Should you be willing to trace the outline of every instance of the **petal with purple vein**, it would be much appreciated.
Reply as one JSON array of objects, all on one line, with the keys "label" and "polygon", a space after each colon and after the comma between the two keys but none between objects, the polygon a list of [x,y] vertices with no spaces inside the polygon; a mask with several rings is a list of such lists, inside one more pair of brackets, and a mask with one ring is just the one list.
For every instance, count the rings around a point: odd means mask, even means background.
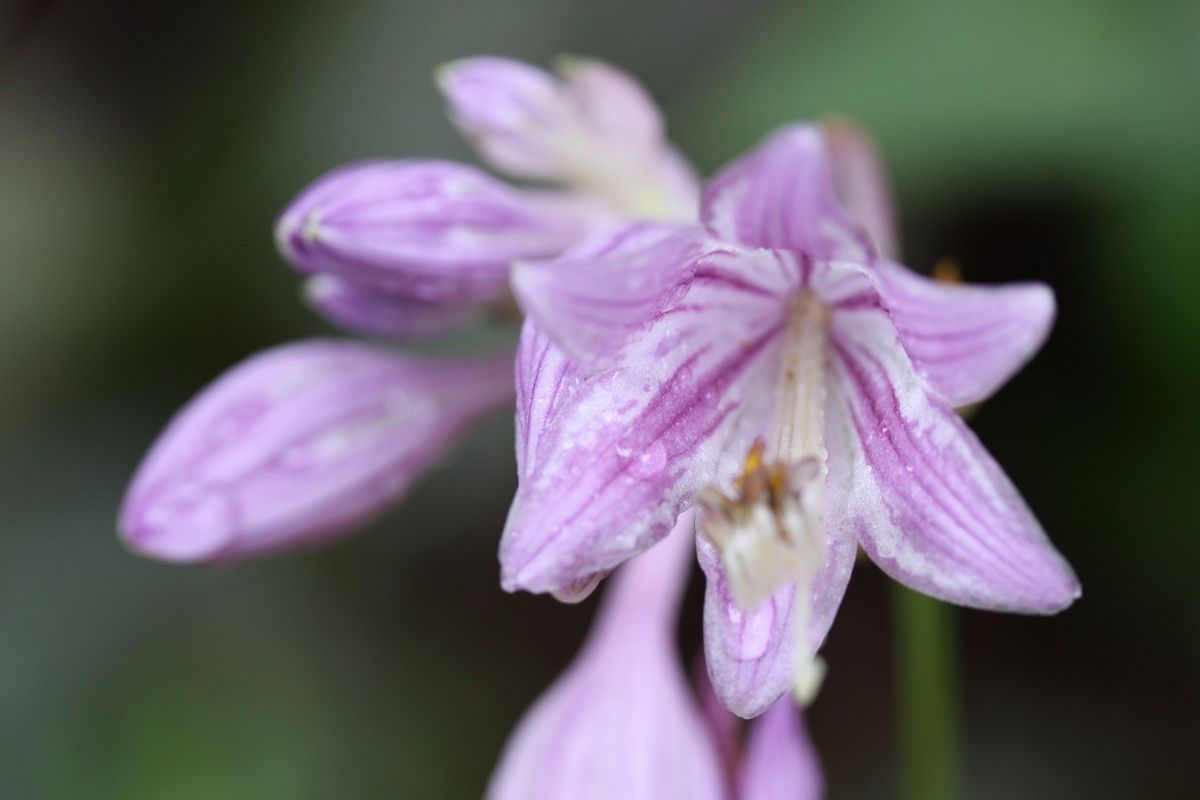
[{"label": "petal with purple vein", "polygon": [[880,308],[839,312],[834,319],[829,431],[830,460],[845,459],[846,487],[843,514],[868,554],[889,575],[915,589],[938,598],[973,607],[1050,614],[1066,607],[1079,595],[1079,585],[1068,564],[1052,545],[1011,482],[958,415],[928,390],[924,381],[915,373],[889,317]]}]

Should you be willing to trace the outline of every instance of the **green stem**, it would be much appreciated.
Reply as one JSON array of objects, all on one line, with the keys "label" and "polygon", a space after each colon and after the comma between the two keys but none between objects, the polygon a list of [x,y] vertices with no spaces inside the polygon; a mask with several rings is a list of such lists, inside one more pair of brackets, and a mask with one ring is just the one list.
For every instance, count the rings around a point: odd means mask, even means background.
[{"label": "green stem", "polygon": [[953,800],[959,796],[960,736],[953,607],[895,584],[895,596],[900,702],[899,716],[902,798],[909,800]]}]

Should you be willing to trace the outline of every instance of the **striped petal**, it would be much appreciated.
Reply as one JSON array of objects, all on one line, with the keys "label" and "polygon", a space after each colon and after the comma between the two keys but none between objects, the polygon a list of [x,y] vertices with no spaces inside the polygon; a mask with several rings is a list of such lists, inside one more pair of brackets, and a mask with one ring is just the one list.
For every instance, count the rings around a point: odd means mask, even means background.
[{"label": "striped petal", "polygon": [[844,259],[862,263],[870,259],[872,252],[867,239],[840,207],[834,185],[830,157],[820,128],[810,125],[796,125],[781,129],[746,155],[727,166],[704,188],[701,219],[712,235],[719,240],[748,246],[802,251],[817,259]]},{"label": "striped petal", "polygon": [[967,606],[1035,613],[1052,613],[1068,606],[1079,594],[1079,584],[1067,563],[1052,545],[1010,481],[957,414],[945,402],[930,392],[914,369],[888,316],[879,309],[842,310],[834,319],[828,444],[831,466],[838,459],[846,477],[844,515],[871,558],[889,575],[922,593]]},{"label": "striped petal", "polygon": [[873,276],[912,363],[944,401],[955,407],[985,400],[1019,370],[1045,342],[1055,316],[1055,298],[1050,288],[1038,282],[991,286],[941,283],[916,274],[898,264],[880,261]]},{"label": "striped petal", "polygon": [[541,329],[561,346],[572,358],[588,362],[614,353],[632,336],[681,299],[694,272],[694,264],[706,241],[702,231],[693,227],[635,224],[595,236],[553,261],[519,263],[513,273],[513,292],[526,313],[536,318]]},{"label": "striped petal", "polygon": [[253,555],[309,546],[345,535],[400,498],[481,415],[504,405],[512,394],[509,354],[482,360],[429,361],[358,343],[314,340],[285,345],[260,353],[227,372],[186,406],[169,425],[142,464],[128,492],[120,516],[120,530],[129,547],[147,556],[175,562],[227,562]]},{"label": "striped petal", "polygon": [[751,726],[739,776],[737,797],[741,800],[817,800],[824,796],[824,783],[817,755],[806,730],[800,709],[787,697],[778,702]]},{"label": "striped petal", "polygon": [[569,359],[531,317],[527,319],[519,351],[517,441],[519,485],[501,543],[502,583],[507,590],[558,591],[608,571],[664,536],[697,489],[723,471],[732,474],[768,416],[762,407],[770,402],[783,315],[774,297],[697,274],[683,299],[657,316],[600,369],[589,369]]}]

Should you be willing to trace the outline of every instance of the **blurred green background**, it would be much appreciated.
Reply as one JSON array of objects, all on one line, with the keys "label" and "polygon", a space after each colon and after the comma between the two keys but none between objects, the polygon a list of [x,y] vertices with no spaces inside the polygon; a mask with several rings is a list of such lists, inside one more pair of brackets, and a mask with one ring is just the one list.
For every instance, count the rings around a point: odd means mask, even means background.
[{"label": "blurred green background", "polygon": [[[1197,376],[1200,359],[1200,3],[1079,0],[809,2],[422,2],[214,0],[198,3],[27,0],[0,6],[0,519],[0,798],[108,799],[476,797],[513,722],[575,652],[592,609],[499,591],[494,546],[515,481],[509,420],[493,421],[415,492],[410,502],[360,536],[329,550],[211,571],[167,567],[125,554],[114,537],[115,514],[128,475],[169,414],[219,371],[260,347],[328,330],[298,302],[298,282],[273,253],[272,218],[304,183],[341,162],[384,154],[470,158],[444,118],[430,75],[438,63],[467,54],[499,53],[541,62],[562,51],[602,56],[642,76],[666,109],[673,137],[707,173],[782,122],[840,111],[873,129],[893,170],[909,264],[921,270],[952,254],[972,281],[1045,279],[1058,291],[1061,319],[1045,352],[972,420],[1083,578],[1084,599],[1061,617],[1041,619],[957,612],[966,717],[966,796],[970,798],[1198,798],[1196,730],[1200,712],[1200,555]],[[889,592],[877,570],[859,568],[826,652],[832,671],[810,720],[834,799],[894,796],[898,757]],[[699,628],[695,581],[682,646],[694,653]]]}]

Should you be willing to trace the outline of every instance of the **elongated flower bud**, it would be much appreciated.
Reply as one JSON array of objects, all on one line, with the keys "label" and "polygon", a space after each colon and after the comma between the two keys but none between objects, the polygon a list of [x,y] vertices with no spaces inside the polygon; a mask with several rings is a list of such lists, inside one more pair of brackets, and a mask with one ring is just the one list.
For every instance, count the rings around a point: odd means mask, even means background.
[{"label": "elongated flower bud", "polygon": [[693,514],[685,514],[667,539],[619,571],[603,601],[596,624],[577,660],[528,712],[511,738],[487,792],[490,800],[608,800],[713,799],[727,796],[720,758],[674,651],[673,625],[689,564],[693,532]]},{"label": "elongated flower bud", "polygon": [[800,710],[785,696],[752,724],[738,775],[738,800],[817,800],[824,796],[823,778],[817,756],[805,729]]},{"label": "elongated flower bud", "polygon": [[394,296],[441,305],[486,301],[506,291],[509,266],[513,260],[554,256],[585,233],[590,222],[578,203],[545,194],[514,189],[469,166],[437,161],[366,162],[338,169],[318,179],[300,195],[282,215],[276,227],[276,240],[286,260],[301,272],[333,275],[384,289]]},{"label": "elongated flower bud", "polygon": [[310,545],[342,536],[398,499],[479,416],[508,402],[512,393],[511,356],[439,362],[417,359],[382,348],[349,342],[313,340],[280,346],[251,357],[214,382],[175,417],[143,462],[127,494],[120,517],[120,531],[129,548],[154,558],[178,562],[228,562],[252,555]]}]

